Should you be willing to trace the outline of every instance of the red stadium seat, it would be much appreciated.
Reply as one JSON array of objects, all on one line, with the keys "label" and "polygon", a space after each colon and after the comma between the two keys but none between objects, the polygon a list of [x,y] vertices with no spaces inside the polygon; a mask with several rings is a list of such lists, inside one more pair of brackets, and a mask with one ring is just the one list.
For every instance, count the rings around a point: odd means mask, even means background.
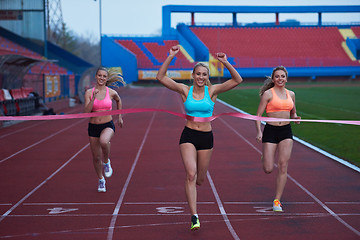
[{"label": "red stadium seat", "polygon": [[344,40],[337,27],[270,27],[254,28],[244,27],[238,28],[230,27],[226,28],[222,27],[192,27],[190,28],[209,49],[210,53],[214,56],[216,52],[222,51],[228,54],[228,57],[233,57],[237,67],[266,67],[280,65],[291,67],[324,66],[351,66],[355,65],[359,66],[359,63],[352,61],[342,48],[341,45]]}]

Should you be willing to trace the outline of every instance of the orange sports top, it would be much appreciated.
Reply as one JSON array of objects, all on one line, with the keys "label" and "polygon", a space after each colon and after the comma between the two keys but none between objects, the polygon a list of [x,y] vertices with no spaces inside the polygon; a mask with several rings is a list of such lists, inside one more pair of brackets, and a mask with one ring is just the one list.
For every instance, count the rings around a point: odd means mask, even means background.
[{"label": "orange sports top", "polygon": [[272,96],[272,100],[267,104],[266,109],[266,113],[275,112],[286,111],[290,111],[293,109],[294,105],[293,101],[287,89],[285,89],[287,98],[285,99],[280,99],[277,95],[274,89],[275,88],[271,88]]}]

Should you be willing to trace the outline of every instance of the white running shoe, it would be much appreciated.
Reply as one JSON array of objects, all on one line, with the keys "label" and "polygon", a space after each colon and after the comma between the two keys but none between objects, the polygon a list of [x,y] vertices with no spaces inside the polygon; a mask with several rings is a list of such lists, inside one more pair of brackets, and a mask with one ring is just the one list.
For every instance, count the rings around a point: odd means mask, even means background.
[{"label": "white running shoe", "polygon": [[103,179],[100,179],[98,183],[98,192],[106,192],[105,181],[104,177]]},{"label": "white running shoe", "polygon": [[108,178],[112,176],[113,172],[113,170],[110,163],[110,159],[108,159],[108,163],[104,164],[104,171],[105,177],[106,177]]},{"label": "white running shoe", "polygon": [[276,198],[273,202],[273,211],[277,212],[281,212],[283,211],[281,202],[277,199]]}]

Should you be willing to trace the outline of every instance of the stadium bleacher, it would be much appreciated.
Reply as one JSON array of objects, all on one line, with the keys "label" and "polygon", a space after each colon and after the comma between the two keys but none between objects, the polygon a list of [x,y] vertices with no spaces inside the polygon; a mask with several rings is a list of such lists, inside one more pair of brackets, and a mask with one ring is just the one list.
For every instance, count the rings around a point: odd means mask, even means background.
[{"label": "stadium bleacher", "polygon": [[[166,57],[171,46],[178,45],[180,41],[176,40],[137,40],[119,39],[114,41],[116,42],[124,47],[136,55],[138,62],[138,68],[145,69],[158,69],[166,58]],[[175,61],[169,66],[169,69],[192,68],[193,64],[180,52],[176,57]]]},{"label": "stadium bleacher", "polygon": [[[27,115],[36,112],[35,97],[29,97],[29,94],[34,91],[33,86],[39,86],[37,90],[38,91],[42,92],[43,87],[43,83],[37,83],[43,80],[42,74],[53,75],[68,75],[68,70],[53,62],[41,61],[40,62],[31,67],[27,73],[23,76],[22,87],[20,88],[4,89],[0,89],[0,115],[5,115],[9,116],[16,115]],[[0,36],[0,58],[4,58],[9,55],[17,55],[34,59],[42,60],[43,56],[20,45],[4,37]]]},{"label": "stadium bleacher", "polygon": [[360,26],[352,26],[351,29],[354,33],[357,38],[360,38]]},{"label": "stadium bleacher", "polygon": [[226,27],[191,27],[191,29],[209,49],[209,51],[213,56],[217,52],[225,52],[234,59],[235,67],[267,67],[281,65],[292,67],[307,67],[312,66],[316,67],[323,66],[359,66],[358,61],[352,61],[342,48],[341,45],[344,40],[337,27],[270,27],[252,28],[246,27],[242,28]]},{"label": "stadium bleacher", "polygon": [[42,56],[32,51],[11,41],[5,38],[0,36],[0,55],[15,54],[24,56],[37,59],[41,59],[42,57]]}]

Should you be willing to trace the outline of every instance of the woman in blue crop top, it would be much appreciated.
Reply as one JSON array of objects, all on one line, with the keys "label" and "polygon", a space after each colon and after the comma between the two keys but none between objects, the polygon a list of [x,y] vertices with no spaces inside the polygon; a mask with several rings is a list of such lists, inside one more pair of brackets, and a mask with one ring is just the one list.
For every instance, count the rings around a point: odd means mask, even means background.
[{"label": "woman in blue crop top", "polygon": [[[114,134],[115,128],[111,115],[99,116],[90,118],[88,126],[88,132],[94,167],[98,178],[98,192],[106,192],[104,173],[105,177],[110,177],[113,171],[111,167],[109,158],[110,152],[110,141]],[[96,80],[96,84],[94,88],[88,89],[85,93],[85,112],[107,111],[112,109],[112,99],[116,102],[117,109],[122,109],[122,103],[120,97],[116,91],[108,87],[110,85],[116,85],[116,82],[120,82],[125,85],[125,83],[121,76],[115,71],[110,71],[103,67],[99,67],[96,72],[95,76]],[[123,125],[123,120],[121,114],[118,117],[118,123],[121,128]]]},{"label": "woman in blue crop top", "polygon": [[[218,53],[216,57],[229,71],[232,78],[220,84],[212,85],[209,79],[209,70],[208,66],[202,63],[196,64],[192,72],[193,86],[188,86],[181,83],[177,83],[166,75],[167,70],[171,62],[180,50],[179,46],[173,46],[170,50],[169,55],[159,70],[156,78],[166,87],[180,94],[184,104],[186,114],[195,117],[208,117],[212,116],[214,104],[218,95],[235,87],[243,81],[240,75],[231,64],[227,61],[227,56],[223,53]],[[191,213],[191,230],[195,230],[199,228],[200,224],[197,213],[196,202],[197,196],[196,185],[200,185],[204,182],[207,172],[213,148],[213,136],[210,122],[198,122],[187,120],[180,139],[180,151],[186,172],[185,191]]]}]

